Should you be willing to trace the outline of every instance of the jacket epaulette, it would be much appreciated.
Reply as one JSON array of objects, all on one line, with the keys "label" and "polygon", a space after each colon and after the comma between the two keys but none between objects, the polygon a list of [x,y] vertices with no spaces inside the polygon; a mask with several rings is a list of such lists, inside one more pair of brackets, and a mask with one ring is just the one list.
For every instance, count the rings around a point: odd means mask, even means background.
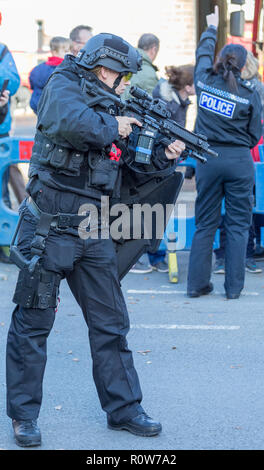
[{"label": "jacket epaulette", "polygon": [[240,79],[242,80],[239,80],[240,85],[247,89],[248,89],[248,90],[253,92],[256,88],[255,84],[250,80],[246,80]]}]

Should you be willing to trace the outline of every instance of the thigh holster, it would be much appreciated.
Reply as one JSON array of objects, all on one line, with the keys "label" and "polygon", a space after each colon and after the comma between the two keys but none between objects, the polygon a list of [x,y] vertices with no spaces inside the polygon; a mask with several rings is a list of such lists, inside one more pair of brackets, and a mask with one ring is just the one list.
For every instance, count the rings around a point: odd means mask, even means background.
[{"label": "thigh holster", "polygon": [[57,304],[61,275],[51,271],[46,271],[38,264],[33,273],[30,273],[26,266],[19,273],[17,284],[13,299],[13,302],[25,308],[33,308],[46,309],[50,307],[55,308]]},{"label": "thigh holster", "polygon": [[28,206],[26,199],[21,210],[18,224],[12,240],[10,246],[10,259],[22,270],[27,269],[31,275],[36,271],[40,260],[42,256],[45,249],[45,245],[50,229],[54,215],[43,213],[36,219],[38,220],[35,232],[34,237],[31,243],[31,258],[27,259],[22,252],[21,252],[16,244],[16,238],[26,210]]},{"label": "thigh holster", "polygon": [[[54,215],[42,212],[30,197],[25,203],[25,205],[20,214],[19,222],[10,247],[10,258],[20,269],[18,280],[14,296],[13,301],[23,307],[45,309],[51,307],[56,308],[61,275],[53,271],[45,270],[42,266],[42,260],[45,249],[47,239],[51,227],[56,228],[57,231],[62,232],[69,227],[78,227],[80,223],[86,216],[80,216],[77,214],[71,214],[59,213]],[[30,247],[30,260],[23,254],[15,243],[16,237],[26,209],[28,209],[37,220],[36,229]]]},{"label": "thigh holster", "polygon": [[50,214],[42,213],[37,218],[37,226],[31,244],[31,259],[26,258],[15,243],[15,240],[27,206],[25,205],[21,212],[19,222],[10,247],[10,258],[20,269],[13,302],[18,304],[26,308],[35,308],[46,309],[50,307],[56,307],[59,290],[59,286],[61,277],[58,273],[44,270],[42,266],[42,258],[45,248],[46,241],[54,216]]}]

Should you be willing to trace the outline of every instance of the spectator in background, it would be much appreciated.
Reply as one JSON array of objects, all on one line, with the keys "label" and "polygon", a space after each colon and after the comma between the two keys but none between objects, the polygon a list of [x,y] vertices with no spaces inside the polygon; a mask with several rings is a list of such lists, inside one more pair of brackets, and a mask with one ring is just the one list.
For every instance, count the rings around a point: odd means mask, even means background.
[{"label": "spectator in background", "polygon": [[[126,86],[125,92],[122,95],[122,99],[132,98],[129,92],[131,86],[138,86],[147,92],[152,95],[153,90],[158,83],[159,80],[157,74],[158,68],[153,63],[156,58],[159,51],[160,41],[154,34],[146,33],[139,38],[137,48],[142,57],[142,69],[137,74],[133,75],[130,81],[130,86]],[[159,271],[165,272],[169,271],[167,265],[164,261],[166,251],[162,250],[148,256],[150,262],[150,256],[157,266],[152,266],[147,262],[145,262],[145,255],[143,255],[129,272],[143,274],[151,272],[158,267]]]},{"label": "spectator in background", "polygon": [[186,118],[188,107],[191,103],[188,96],[195,95],[194,78],[194,66],[189,64],[177,67],[175,66],[169,66],[165,67],[165,70],[168,80],[162,79],[157,84],[152,93],[154,98],[159,98],[167,102],[167,108],[171,113],[171,118],[184,127],[186,126]]},{"label": "spectator in background", "polygon": [[[188,64],[177,67],[175,66],[169,66],[165,67],[165,70],[168,80],[162,79],[157,84],[152,93],[153,97],[156,98],[161,99],[167,103],[167,108],[171,113],[171,118],[184,127],[186,126],[186,119],[188,107],[191,103],[189,96],[195,95],[194,78],[194,65]],[[166,250],[162,248],[162,244],[156,253],[149,253],[148,255],[151,269],[161,272],[168,272],[168,267],[165,259],[166,257]],[[186,174],[192,175],[193,169],[192,167],[187,167]],[[138,265],[132,269],[139,269],[141,265]],[[139,260],[139,264],[143,261]]]},{"label": "spectator in background", "polygon": [[258,71],[259,69],[259,63],[256,57],[255,58],[253,54],[251,51],[247,51],[247,58],[246,63],[241,73],[241,78],[245,80],[249,80],[254,83],[255,86],[260,96],[262,107],[262,120],[264,116],[264,86],[262,82],[261,81],[260,76]]},{"label": "spectator in background", "polygon": [[90,26],[84,25],[79,25],[74,28],[70,33],[70,51],[72,55],[77,56],[78,53],[92,36],[92,29]]},{"label": "spectator in background", "polygon": [[[189,64],[177,67],[173,66],[165,67],[166,74],[168,78],[168,82],[162,78],[153,91],[153,97],[158,97],[168,102],[168,108],[172,114],[172,118],[177,122],[184,127],[186,126],[186,118],[188,107],[191,103],[188,96],[195,95],[194,78],[194,66]],[[195,172],[194,167],[188,166],[185,172],[185,178],[190,179],[194,176]]]},{"label": "spectator in background", "polygon": [[[244,68],[241,75],[243,79],[247,80],[251,80],[255,85],[258,92],[260,96],[262,107],[262,125],[264,120],[264,85],[261,80],[259,73],[259,63],[257,59],[250,50],[247,53],[247,60]],[[255,248],[252,254],[255,260],[262,259],[264,258],[264,249],[261,245],[260,236],[260,228],[264,226],[264,214],[253,214],[253,227],[249,235],[249,243],[253,244],[252,243],[251,239],[254,234],[255,238]],[[260,161],[258,145],[264,145],[263,136],[264,132],[263,131],[261,139],[259,143],[256,147],[251,150],[252,156],[254,161]]]},{"label": "spectator in background", "polygon": [[[0,43],[0,89],[1,89],[5,79],[9,80],[7,89],[9,92],[9,97],[15,94],[19,87],[20,83],[20,78],[12,55],[6,45]],[[5,108],[4,113],[1,114],[3,119],[0,125],[0,138],[8,137],[11,126],[11,118],[9,100],[5,104]],[[4,173],[2,180],[2,198],[4,203],[11,209],[11,203],[8,188],[8,184],[10,172],[10,168],[14,167],[14,169],[17,169],[16,165],[10,165]],[[9,259],[3,250],[3,247],[0,246],[0,262],[4,262],[8,263]],[[19,178],[23,176],[21,174],[19,171]],[[4,96],[6,97],[6,93]]]},{"label": "spectator in background", "polygon": [[[171,118],[184,127],[186,126],[186,116],[188,107],[191,103],[188,96],[195,95],[194,78],[194,66],[190,64],[177,67],[175,66],[169,66],[165,67],[165,70],[168,80],[162,79],[157,84],[152,93],[153,97],[156,98],[161,99],[167,103],[167,108],[171,113]],[[168,266],[166,260],[166,249],[162,249],[162,244],[156,253],[148,253],[148,256],[151,268],[160,272],[168,272]],[[132,267],[132,272],[145,270],[142,260],[138,261],[137,266]],[[192,172],[192,167],[187,167],[189,168]]]},{"label": "spectator in background", "polygon": [[[138,86],[152,95],[153,90],[157,84],[159,80],[157,74],[158,69],[153,63],[156,58],[159,51],[160,41],[154,34],[147,33],[142,35],[139,39],[138,44],[138,50],[142,57],[142,69],[136,74],[132,77],[130,81],[132,86]],[[127,87],[122,97],[123,99],[127,99],[132,96],[129,93],[130,86],[128,89]]]},{"label": "spectator in background", "polygon": [[[9,81],[7,89],[10,92],[10,96],[14,95],[17,91],[19,87],[20,83],[20,78],[12,55],[6,45],[0,43],[0,89],[1,89],[5,79],[8,79]],[[0,138],[8,136],[11,128],[11,116],[9,106],[9,102],[7,111],[6,116],[3,122],[0,126]]]},{"label": "spectator in background", "polygon": [[1,97],[0,95],[0,124],[2,124],[5,119],[6,115],[8,111],[8,104],[10,92],[7,90],[6,89]]},{"label": "spectator in background", "polygon": [[30,85],[33,91],[30,102],[30,106],[37,115],[37,108],[38,104],[42,91],[50,76],[59,64],[63,61],[65,54],[69,52],[70,44],[70,40],[63,37],[58,36],[52,38],[50,42],[50,47],[51,55],[46,62],[44,62],[34,67],[30,73],[29,78]]}]

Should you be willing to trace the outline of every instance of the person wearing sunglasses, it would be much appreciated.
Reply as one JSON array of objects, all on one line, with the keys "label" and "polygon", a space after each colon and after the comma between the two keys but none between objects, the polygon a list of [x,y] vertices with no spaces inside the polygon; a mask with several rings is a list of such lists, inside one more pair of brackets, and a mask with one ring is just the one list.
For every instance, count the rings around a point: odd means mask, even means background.
[{"label": "person wearing sunglasses", "polygon": [[117,87],[115,91],[116,94],[120,96],[124,93],[127,87],[130,87],[131,81],[131,77],[132,79],[133,73],[131,72],[126,73],[128,74],[123,75],[119,85]]},{"label": "person wearing sunglasses", "polygon": [[[125,430],[140,436],[154,436],[161,432],[161,424],[149,417],[141,406],[142,394],[138,377],[126,339],[129,328],[129,317],[120,285],[117,256],[114,243],[110,235],[103,237],[103,217],[100,207],[102,196],[115,197],[121,188],[122,176],[122,166],[112,155],[113,143],[121,146],[125,157],[129,152],[126,138],[131,134],[133,125],[142,126],[136,118],[118,115],[118,110],[109,115],[99,104],[91,108],[81,85],[84,81],[90,82],[116,96],[128,83],[132,73],[136,73],[141,67],[141,58],[136,49],[121,38],[112,34],[102,33],[91,38],[76,56],[67,55],[51,76],[43,91],[39,102],[37,128],[30,164],[27,190],[30,197],[23,202],[20,208],[21,216],[17,248],[27,261],[20,272],[13,300],[16,305],[9,330],[7,344],[7,414],[11,418],[17,445],[25,447],[41,445],[41,434],[37,422],[42,400],[42,385],[47,356],[47,339],[52,328],[57,310],[60,281],[65,278],[80,307],[89,330],[89,337],[93,366],[93,376],[102,408],[107,413],[107,426],[113,430]],[[174,141],[166,148],[157,145],[153,157],[161,167],[174,173],[176,160],[185,148],[184,142]],[[89,216],[87,205],[98,208],[98,237],[87,236],[93,227],[93,220],[81,237],[79,230],[81,224]]]}]

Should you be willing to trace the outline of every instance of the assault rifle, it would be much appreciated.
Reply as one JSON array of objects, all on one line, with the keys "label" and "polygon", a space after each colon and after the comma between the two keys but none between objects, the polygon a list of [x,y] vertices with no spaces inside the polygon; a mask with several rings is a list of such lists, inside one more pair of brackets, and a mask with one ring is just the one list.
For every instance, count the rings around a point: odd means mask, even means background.
[{"label": "assault rifle", "polygon": [[86,96],[88,106],[91,107],[98,105],[109,114],[116,114],[116,105],[120,110],[120,114],[125,116],[134,117],[142,123],[142,128],[133,124],[133,135],[129,145],[135,152],[135,161],[139,163],[148,164],[150,163],[153,146],[156,139],[158,138],[158,142],[166,147],[172,142],[177,139],[185,143],[186,149],[180,158],[183,159],[189,156],[203,163],[207,162],[206,154],[217,158],[217,153],[210,149],[207,139],[204,135],[196,134],[186,129],[170,118],[171,114],[167,107],[166,102],[160,99],[153,99],[151,95],[138,87],[131,87],[130,92],[133,98],[123,102],[120,98],[98,86],[96,82],[91,80],[83,79],[81,85],[82,89]]}]

